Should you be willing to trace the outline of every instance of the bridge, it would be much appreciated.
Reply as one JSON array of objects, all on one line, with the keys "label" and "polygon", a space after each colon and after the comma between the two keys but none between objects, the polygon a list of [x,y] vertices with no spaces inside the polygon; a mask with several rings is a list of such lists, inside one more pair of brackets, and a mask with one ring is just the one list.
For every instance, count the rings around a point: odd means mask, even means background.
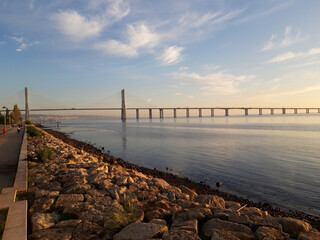
[{"label": "bridge", "polygon": [[121,91],[121,107],[103,107],[65,108],[29,108],[28,97],[28,90],[29,89],[25,88],[25,109],[21,110],[25,112],[25,118],[28,119],[30,115],[29,112],[37,112],[60,111],[121,111],[121,118],[124,122],[127,118],[127,111],[135,111],[135,116],[138,120],[142,111],[147,111],[149,119],[153,119],[153,113],[157,111],[159,112],[159,118],[165,118],[164,112],[171,112],[174,118],[178,117],[177,116],[177,112],[184,112],[184,116],[188,118],[191,110],[195,110],[198,112],[197,116],[202,118],[204,110],[210,110],[210,116],[214,117],[217,110],[223,111],[225,116],[229,116],[231,110],[242,110],[245,116],[249,115],[249,111],[256,110],[260,116],[264,113],[275,115],[275,111],[279,111],[283,114],[286,114],[290,111],[296,114],[303,112],[309,115],[310,111],[315,111],[320,114],[320,108],[308,107],[268,107],[126,107],[125,95],[125,91],[123,88]]}]

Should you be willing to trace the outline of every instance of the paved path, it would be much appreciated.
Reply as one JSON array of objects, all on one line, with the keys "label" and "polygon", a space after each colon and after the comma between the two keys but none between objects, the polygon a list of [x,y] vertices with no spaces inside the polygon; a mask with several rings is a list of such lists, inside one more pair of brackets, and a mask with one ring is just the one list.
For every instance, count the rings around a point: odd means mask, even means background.
[{"label": "paved path", "polygon": [[10,128],[7,132],[5,136],[1,131],[0,138],[0,193],[2,188],[9,187],[13,187],[14,182],[15,178],[17,165],[19,157],[21,144],[22,143],[23,131],[18,134],[16,128]]}]

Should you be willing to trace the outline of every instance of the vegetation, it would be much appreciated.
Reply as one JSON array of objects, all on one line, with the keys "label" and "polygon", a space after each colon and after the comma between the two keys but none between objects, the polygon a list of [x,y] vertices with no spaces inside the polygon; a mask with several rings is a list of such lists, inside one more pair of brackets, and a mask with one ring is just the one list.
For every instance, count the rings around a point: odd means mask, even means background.
[{"label": "vegetation", "polygon": [[53,152],[50,148],[46,147],[42,147],[39,149],[35,151],[37,152],[35,152],[38,159],[38,160],[43,161],[48,159],[49,160],[53,159]]},{"label": "vegetation", "polygon": [[5,227],[6,218],[7,218],[8,209],[3,209],[5,210],[0,210],[0,239],[2,239],[3,232]]},{"label": "vegetation", "polygon": [[109,220],[108,220],[106,226],[110,229],[114,231],[117,231],[130,224],[136,221],[140,218],[142,211],[135,202],[126,202],[122,204],[123,206],[123,210],[120,210],[117,212],[112,213]]},{"label": "vegetation", "polygon": [[4,124],[4,123],[8,124],[12,124],[21,123],[22,122],[22,118],[21,113],[19,109],[17,104],[16,103],[13,107],[13,111],[9,111],[9,109],[6,109],[6,112],[4,116],[0,113],[0,124]]},{"label": "vegetation", "polygon": [[25,123],[27,125],[31,125],[31,121],[30,120],[26,120]]},{"label": "vegetation", "polygon": [[28,136],[33,137],[39,136],[43,136],[44,134],[43,132],[36,128],[32,126],[28,126],[27,128],[27,132]]}]

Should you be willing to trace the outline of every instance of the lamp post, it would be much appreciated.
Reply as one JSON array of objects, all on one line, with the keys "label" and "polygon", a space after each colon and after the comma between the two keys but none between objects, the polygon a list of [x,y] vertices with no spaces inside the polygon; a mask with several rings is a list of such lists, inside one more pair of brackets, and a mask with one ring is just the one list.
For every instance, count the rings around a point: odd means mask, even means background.
[{"label": "lamp post", "polygon": [[7,109],[9,109],[5,106],[1,107],[4,109],[6,109],[6,113],[4,117],[4,126],[6,129],[6,119],[7,115],[6,117],[7,113]]}]

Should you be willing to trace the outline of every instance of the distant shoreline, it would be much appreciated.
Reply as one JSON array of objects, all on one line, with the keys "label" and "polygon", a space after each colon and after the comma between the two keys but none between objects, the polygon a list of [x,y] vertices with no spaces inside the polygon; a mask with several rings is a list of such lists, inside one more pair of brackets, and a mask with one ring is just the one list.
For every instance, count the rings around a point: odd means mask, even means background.
[{"label": "distant shoreline", "polygon": [[307,214],[301,211],[297,211],[285,210],[275,207],[267,203],[261,203],[254,202],[249,199],[217,190],[204,183],[197,183],[187,178],[180,177],[173,174],[160,171],[161,170],[147,168],[130,163],[127,162],[120,158],[114,157],[104,153],[99,149],[87,143],[77,140],[70,138],[67,134],[57,131],[51,129],[45,128],[41,125],[36,125],[53,136],[74,147],[82,149],[87,152],[107,159],[114,164],[118,164],[125,168],[134,169],[140,172],[164,179],[170,184],[176,186],[184,185],[192,189],[195,189],[198,194],[208,194],[217,195],[229,201],[235,201],[240,203],[243,205],[247,204],[248,207],[256,207],[269,212],[273,216],[291,217],[296,218],[307,221],[316,229],[320,230],[320,218],[318,217]]}]

